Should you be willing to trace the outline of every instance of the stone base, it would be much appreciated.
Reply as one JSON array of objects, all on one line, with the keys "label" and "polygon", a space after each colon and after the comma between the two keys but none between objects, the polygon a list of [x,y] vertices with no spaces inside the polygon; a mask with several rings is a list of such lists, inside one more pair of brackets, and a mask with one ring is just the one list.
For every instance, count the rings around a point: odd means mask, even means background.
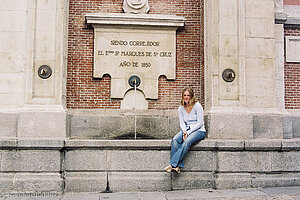
[{"label": "stone base", "polygon": [[0,129],[0,138],[8,137],[29,138],[66,138],[67,116],[66,111],[61,107],[59,106],[53,107],[50,106],[40,107],[25,107],[21,109],[8,112],[0,110],[0,122],[1,120]]},{"label": "stone base", "polygon": [[179,125],[178,112],[173,110],[172,111],[144,110],[137,110],[135,113],[134,110],[98,110],[94,111],[88,110],[70,110],[68,115],[69,125],[69,137],[73,138],[98,139],[116,139],[120,138],[125,139],[134,139],[135,123],[135,114],[136,116],[136,131],[139,138],[146,139],[171,139],[180,130]]},{"label": "stone base", "polygon": [[[63,138],[67,137],[75,139],[134,139],[135,121],[136,118],[136,130],[138,139],[171,139],[176,133],[180,131],[178,115],[176,110],[159,111],[155,110],[125,110],[71,110],[67,112],[61,109],[57,109],[53,111],[29,108],[20,111],[0,112],[0,119],[3,123],[0,124],[0,138],[10,137],[29,138]],[[265,112],[234,110],[226,110],[208,112],[205,116],[205,123],[209,139],[252,139],[260,138],[279,139],[300,138],[300,111],[272,112]]]},{"label": "stone base", "polygon": [[293,173],[289,173],[285,172],[287,173],[270,174],[266,173],[261,174],[257,173],[233,173],[219,174],[217,175],[215,180],[217,189],[225,189],[246,188],[256,188],[263,187],[261,188],[270,187],[278,187],[299,186],[300,184],[300,173],[295,172]]},{"label": "stone base", "polygon": [[228,108],[216,108],[207,112],[205,116],[206,126],[208,134],[208,138],[215,139],[252,139],[263,138],[274,139],[291,138],[295,138],[299,137],[300,133],[300,126],[298,125],[300,120],[299,112],[289,112],[285,110],[281,111],[274,109],[263,109],[259,110],[243,109],[236,108],[232,109]]},{"label": "stone base", "polygon": [[38,193],[49,192],[53,193],[70,192],[100,192],[106,190],[108,183],[112,192],[147,191],[158,191],[212,188],[219,189],[262,187],[287,186],[300,186],[300,139],[230,140],[217,140],[205,139],[191,148],[185,160],[185,165],[180,174],[173,173],[169,174],[164,171],[164,167],[168,165],[170,157],[170,140],[80,140],[76,139],[48,140],[1,139],[0,144],[1,161],[0,184],[0,192],[12,193],[17,192]]},{"label": "stone base", "polygon": [[1,161],[0,184],[0,192],[12,193],[17,192],[35,193],[48,192],[61,193],[63,188],[63,178],[61,175],[61,168],[62,154],[60,151],[64,146],[62,140],[25,140],[15,139],[11,138],[11,139],[0,140],[0,153]]},{"label": "stone base", "polygon": [[63,187],[63,181],[62,177],[60,173],[28,173],[26,170],[26,173],[0,173],[0,192],[5,193],[14,193],[18,192],[27,193],[41,193],[45,192],[58,193],[58,194],[62,193]]}]

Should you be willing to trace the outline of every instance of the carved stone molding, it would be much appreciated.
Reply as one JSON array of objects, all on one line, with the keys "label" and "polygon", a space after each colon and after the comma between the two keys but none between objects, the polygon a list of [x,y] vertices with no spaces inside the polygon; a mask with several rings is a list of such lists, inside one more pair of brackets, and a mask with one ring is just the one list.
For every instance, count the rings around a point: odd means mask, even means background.
[{"label": "carved stone molding", "polygon": [[150,8],[148,4],[148,0],[124,0],[123,5],[123,7],[122,7],[125,13],[144,14],[148,13]]},{"label": "carved stone molding", "polygon": [[158,76],[165,75],[168,80],[175,80],[176,62],[176,30],[184,26],[185,18],[178,16],[141,14],[137,15],[133,14],[89,14],[85,16],[87,23],[92,25],[94,29],[94,69],[93,76],[96,78],[101,78],[106,74],[111,75],[111,98],[116,98],[123,99],[125,94],[133,87],[128,84],[129,77],[134,76],[138,76],[141,82],[137,89],[143,93],[146,99],[158,99]]}]

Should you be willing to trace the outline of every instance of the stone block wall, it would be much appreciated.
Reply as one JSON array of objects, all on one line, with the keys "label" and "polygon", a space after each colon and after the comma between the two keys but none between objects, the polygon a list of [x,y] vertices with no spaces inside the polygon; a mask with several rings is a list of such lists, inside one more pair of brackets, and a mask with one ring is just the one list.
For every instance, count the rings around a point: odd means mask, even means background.
[{"label": "stone block wall", "polygon": [[25,93],[24,90],[25,78],[26,52],[26,32],[28,28],[26,25],[27,9],[27,1],[22,1],[14,0],[12,1],[2,1],[0,8],[0,16],[2,25],[0,28],[0,35],[1,39],[0,44],[0,55],[1,59],[0,64],[0,97],[1,107],[6,109],[10,107],[23,105]]},{"label": "stone block wall", "polygon": [[114,192],[147,191],[165,191],[183,189],[200,189],[209,188],[222,189],[285,186],[300,186],[300,181],[300,139],[276,140],[269,139],[261,140],[213,140],[207,139],[192,147],[185,160],[185,165],[180,174],[167,174],[163,168],[169,164],[171,140],[75,140],[71,139],[43,140],[11,139],[1,139],[0,144],[1,167],[0,172],[0,192],[7,193],[14,193],[18,192],[29,193],[95,192],[104,191],[109,183],[110,189]]},{"label": "stone block wall", "polygon": [[[85,22],[85,15],[91,13],[122,13],[122,5],[123,1],[113,1],[79,0],[81,1],[69,0],[68,46],[67,99],[67,107],[74,109],[84,108],[87,109],[120,109],[121,100],[117,99],[110,99],[110,79],[109,75],[105,75],[102,79],[93,79],[93,28],[88,26]],[[176,15],[186,17],[186,22],[185,27],[177,32],[177,47],[177,58],[176,81],[167,81],[165,76],[159,77],[158,96],[158,100],[149,100],[149,109],[176,109],[179,104],[181,94],[183,87],[192,86],[196,93],[197,98],[204,104],[204,57],[203,38],[204,30],[204,0],[199,0],[169,1],[149,0],[150,9],[149,14]]]},{"label": "stone block wall", "polygon": [[61,140],[29,140],[5,139],[0,141],[0,155],[1,159],[0,178],[0,192],[4,193],[21,192],[61,192],[63,188],[63,177],[61,176],[62,156],[63,154],[59,151],[64,147],[64,142]]}]

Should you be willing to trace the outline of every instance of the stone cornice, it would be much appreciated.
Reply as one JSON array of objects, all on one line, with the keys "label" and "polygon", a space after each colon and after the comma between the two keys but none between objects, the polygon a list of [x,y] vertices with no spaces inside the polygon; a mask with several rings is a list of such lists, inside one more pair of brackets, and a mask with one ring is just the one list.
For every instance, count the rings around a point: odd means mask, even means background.
[{"label": "stone cornice", "polygon": [[98,13],[94,14],[86,14],[85,17],[87,24],[96,25],[124,25],[145,26],[149,26],[170,27],[183,27],[185,22],[185,18],[180,16],[170,15],[165,15],[143,14],[134,14],[114,13]]},{"label": "stone cornice", "polygon": [[285,13],[275,13],[275,23],[278,24],[284,24],[285,27],[291,27],[300,28],[300,18],[288,17],[289,16]]}]

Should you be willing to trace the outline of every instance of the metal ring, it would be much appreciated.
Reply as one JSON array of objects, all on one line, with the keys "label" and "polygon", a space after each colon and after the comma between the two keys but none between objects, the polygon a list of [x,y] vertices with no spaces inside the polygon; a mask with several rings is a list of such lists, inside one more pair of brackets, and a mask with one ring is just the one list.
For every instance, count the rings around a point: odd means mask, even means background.
[{"label": "metal ring", "polygon": [[135,87],[135,84],[137,88],[140,84],[141,82],[141,81],[139,77],[135,75],[133,76],[131,76],[128,81],[128,82],[131,87]]},{"label": "metal ring", "polygon": [[47,79],[52,75],[52,71],[50,67],[47,65],[43,65],[39,67],[38,72],[38,76],[43,79]]},{"label": "metal ring", "polygon": [[234,71],[235,70],[229,69],[225,69],[222,74],[222,76],[223,80],[227,82],[231,82],[235,79],[236,75]]}]

